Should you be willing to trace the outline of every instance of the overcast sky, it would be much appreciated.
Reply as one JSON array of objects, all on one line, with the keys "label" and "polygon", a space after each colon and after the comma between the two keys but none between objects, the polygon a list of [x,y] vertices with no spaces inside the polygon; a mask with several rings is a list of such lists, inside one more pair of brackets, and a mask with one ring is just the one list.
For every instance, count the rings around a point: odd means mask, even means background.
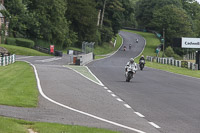
[{"label": "overcast sky", "polygon": [[200,0],[195,0],[198,1],[200,4]]}]

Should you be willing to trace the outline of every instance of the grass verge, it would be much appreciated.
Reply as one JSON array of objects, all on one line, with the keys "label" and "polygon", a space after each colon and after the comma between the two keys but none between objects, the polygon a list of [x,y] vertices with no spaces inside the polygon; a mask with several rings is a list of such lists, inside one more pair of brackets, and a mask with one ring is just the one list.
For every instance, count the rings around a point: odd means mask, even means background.
[{"label": "grass verge", "polygon": [[49,56],[51,55],[47,54],[37,51],[36,50],[24,47],[16,46],[12,45],[0,44],[0,47],[4,47],[5,48],[12,54],[20,55],[31,56]]},{"label": "grass verge", "polygon": [[122,38],[118,35],[117,35],[116,39],[117,43],[116,41],[116,46],[114,47],[111,45],[107,43],[105,43],[101,46],[96,46],[94,50],[94,54],[97,55],[98,58],[102,58],[98,56],[101,55],[105,55],[110,54],[114,52],[121,46],[122,42]]},{"label": "grass verge", "polygon": [[104,129],[95,128],[91,128],[80,126],[73,125],[75,126],[73,126],[60,124],[52,123],[33,122],[30,122],[22,120],[12,119],[13,118],[0,117],[0,129],[1,129],[0,133],[27,133],[28,129],[32,129],[36,132],[41,133],[118,133],[120,132],[116,132]]},{"label": "grass verge", "polygon": [[[145,65],[149,67],[158,69],[166,71],[175,73],[184,75],[194,77],[200,78],[200,71],[196,71],[184,68],[182,68],[174,66],[163,64],[161,64],[153,62],[146,62],[146,64]],[[146,46],[142,54],[145,56],[156,56],[155,50],[156,48],[160,43],[159,39],[157,39],[155,35],[151,33],[142,32],[126,30],[122,30],[125,31],[135,33],[140,35],[145,38],[146,42]],[[136,58],[136,62],[139,62],[139,58],[140,58],[141,57]],[[160,56],[161,58],[162,53],[161,51]]]},{"label": "grass verge", "polygon": [[0,104],[5,105],[13,106],[26,107],[36,107],[38,102],[38,93],[36,81],[33,69],[28,63],[23,62],[19,62],[17,61],[16,63],[8,65],[9,66],[1,66],[0,69],[0,87],[1,85],[0,92]]}]

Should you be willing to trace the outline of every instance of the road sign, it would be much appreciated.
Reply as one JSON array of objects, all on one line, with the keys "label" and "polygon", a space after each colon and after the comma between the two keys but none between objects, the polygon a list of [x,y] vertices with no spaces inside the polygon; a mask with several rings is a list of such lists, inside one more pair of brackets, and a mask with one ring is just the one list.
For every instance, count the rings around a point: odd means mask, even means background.
[{"label": "road sign", "polygon": [[181,44],[182,48],[200,48],[200,38],[188,38],[182,37],[182,46]]}]

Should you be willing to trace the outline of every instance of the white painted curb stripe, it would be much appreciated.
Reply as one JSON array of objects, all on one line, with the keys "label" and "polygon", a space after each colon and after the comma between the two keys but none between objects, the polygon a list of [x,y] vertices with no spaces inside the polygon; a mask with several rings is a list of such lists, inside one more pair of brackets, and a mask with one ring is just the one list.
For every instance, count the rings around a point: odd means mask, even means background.
[{"label": "white painted curb stripe", "polygon": [[145,116],[138,112],[133,112],[136,114],[140,117],[144,118]]},{"label": "white painted curb stripe", "polygon": [[160,128],[158,125],[153,122],[149,122],[149,124],[150,124],[156,128]]},{"label": "white painted curb stripe", "polygon": [[91,114],[78,110],[62,104],[55,101],[48,97],[44,94],[41,86],[39,77],[37,71],[36,67],[32,64],[28,62],[34,69],[35,74],[37,82],[38,89],[41,95],[46,99],[53,103],[65,108],[81,114],[88,116],[101,121],[114,125],[120,127],[133,131],[137,132],[138,133],[146,133],[146,132],[133,128],[127,126],[111,121],[107,120]]}]

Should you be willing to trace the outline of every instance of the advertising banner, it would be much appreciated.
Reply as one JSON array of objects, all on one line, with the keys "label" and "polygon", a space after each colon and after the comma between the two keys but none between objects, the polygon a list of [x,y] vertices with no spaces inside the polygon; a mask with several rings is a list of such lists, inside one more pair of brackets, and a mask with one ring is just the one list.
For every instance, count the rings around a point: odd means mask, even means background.
[{"label": "advertising banner", "polygon": [[50,53],[54,53],[54,45],[50,45]]},{"label": "advertising banner", "polygon": [[181,44],[182,48],[200,48],[200,38],[188,38],[182,37],[182,46]]}]

